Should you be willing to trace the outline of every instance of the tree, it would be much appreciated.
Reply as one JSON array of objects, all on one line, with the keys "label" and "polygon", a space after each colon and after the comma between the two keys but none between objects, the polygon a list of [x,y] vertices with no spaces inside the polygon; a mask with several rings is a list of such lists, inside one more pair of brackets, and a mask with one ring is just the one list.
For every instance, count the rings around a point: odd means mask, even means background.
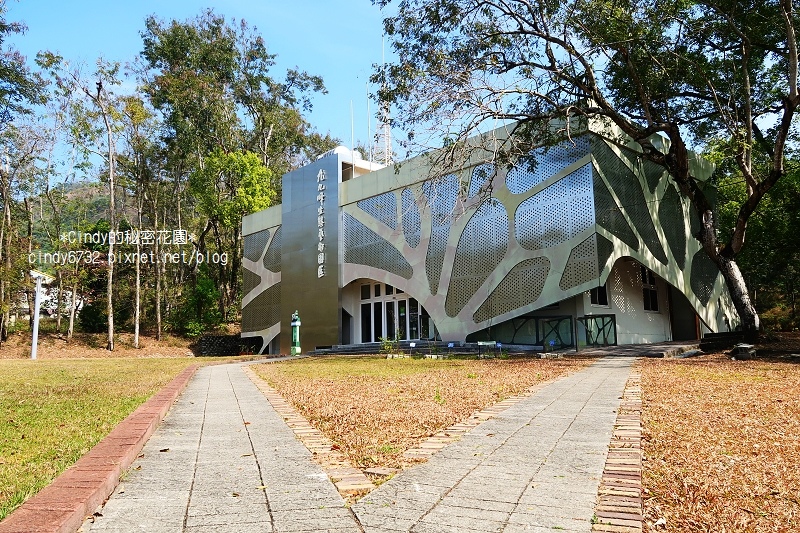
[{"label": "tree", "polygon": [[[800,270],[797,266],[800,262],[800,165],[795,164],[793,169],[763,198],[758,210],[752,217],[748,225],[748,241],[737,260],[753,296],[753,302],[762,318],[764,325],[776,329],[791,330],[800,326]],[[731,232],[742,204],[747,198],[746,184],[740,175],[734,173],[720,181],[718,203],[722,230]]]},{"label": "tree", "polygon": [[95,71],[88,77],[57,55],[50,52],[41,52],[36,59],[39,66],[48,71],[54,80],[58,97],[62,102],[60,106],[69,118],[69,128],[72,143],[87,160],[93,156],[101,158],[105,164],[104,174],[107,185],[109,204],[108,211],[109,225],[107,274],[106,311],[108,319],[108,331],[107,350],[114,351],[114,315],[113,292],[114,266],[114,236],[118,227],[116,202],[117,192],[116,174],[117,162],[117,146],[120,136],[123,114],[120,108],[124,106],[119,97],[113,93],[115,87],[121,84],[119,63],[106,61],[101,58],[97,60]]},{"label": "tree", "polygon": [[165,173],[173,182],[172,198],[178,204],[165,215],[183,217],[173,221],[175,227],[186,228],[197,237],[192,243],[196,252],[227,253],[228,263],[209,264],[201,274],[196,264],[180,266],[180,276],[187,272],[192,286],[180,297],[186,303],[202,280],[208,278],[217,283],[217,306],[226,319],[237,306],[241,252],[239,223],[241,216],[265,207],[280,193],[280,176],[311,157],[310,150],[326,151],[336,145],[335,140],[314,132],[302,114],[311,107],[310,94],[325,90],[320,78],[292,68],[281,81],[270,75],[275,56],[268,53],[264,39],[243,21],[228,23],[224,17],[207,10],[193,20],[164,22],[152,16],[146,20],[140,73],[145,91],[153,108],[163,116],[162,135]]},{"label": "tree", "polygon": [[196,171],[190,176],[189,188],[197,202],[199,212],[206,216],[208,221],[204,233],[211,232],[218,255],[224,253],[228,261],[218,261],[219,312],[221,317],[227,318],[228,310],[235,306],[235,299],[240,290],[241,220],[243,216],[265,209],[274,203],[275,192],[272,186],[271,171],[265,166],[257,155],[251,152],[235,152],[227,154],[217,150],[209,155],[203,168]]},{"label": "tree", "polygon": [[17,33],[22,33],[27,29],[24,24],[17,22],[10,22],[5,19],[6,6],[4,0],[0,0],[0,132],[17,116],[29,113],[31,104],[41,103],[42,93],[40,81],[37,77],[31,74],[25,63],[25,58],[17,51],[4,45],[6,36]]},{"label": "tree", "polygon": [[[607,120],[640,145],[643,158],[664,167],[680,192],[688,198],[702,223],[697,238],[721,272],[748,337],[756,338],[761,323],[736,260],[744,244],[748,221],[767,192],[787,173],[786,152],[791,149],[800,97],[798,90],[797,12],[790,0],[749,1],[729,0],[694,1],[588,0],[557,2],[542,0],[399,0],[396,15],[385,18],[384,25],[399,60],[380,69],[372,80],[380,85],[379,98],[397,107],[394,123],[416,134],[409,135],[412,145],[428,144],[419,134],[428,131],[445,140],[444,158],[465,146],[465,141],[491,122],[514,122],[515,152],[506,146],[497,156],[516,157],[538,145],[563,139],[569,131],[552,131],[553,123],[572,124],[571,118]],[[701,149],[710,144],[735,164],[746,184],[746,194],[729,232],[719,232],[719,211],[690,169],[690,148]],[[654,137],[667,138],[669,148],[661,152]],[[373,0],[384,8],[392,0]]]}]

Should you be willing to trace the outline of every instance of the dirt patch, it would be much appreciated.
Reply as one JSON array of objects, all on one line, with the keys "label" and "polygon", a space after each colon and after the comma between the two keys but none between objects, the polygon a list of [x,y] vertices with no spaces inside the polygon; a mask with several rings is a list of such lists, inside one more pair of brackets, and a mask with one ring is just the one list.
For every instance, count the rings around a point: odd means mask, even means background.
[{"label": "dirt patch", "polygon": [[[49,334],[40,335],[37,351],[37,358],[44,359],[97,358],[148,358],[171,357],[193,357],[194,355],[190,347],[192,340],[166,335],[159,341],[150,336],[140,335],[139,348],[133,348],[133,334],[122,333],[115,336],[115,347],[112,353],[106,349],[107,335],[77,333],[71,340],[67,341],[65,335]],[[0,349],[0,359],[23,359],[30,358],[31,344],[31,333],[12,333]]]},{"label": "dirt patch", "polygon": [[[719,353],[683,360],[640,360],[642,374],[644,440],[643,482],[645,489],[645,524],[648,531],[728,531],[763,532],[800,530],[800,389],[800,358],[790,355],[800,353],[800,334],[790,333],[765,339],[759,346],[757,359],[733,362],[727,354]],[[654,526],[661,519],[665,526]]]}]

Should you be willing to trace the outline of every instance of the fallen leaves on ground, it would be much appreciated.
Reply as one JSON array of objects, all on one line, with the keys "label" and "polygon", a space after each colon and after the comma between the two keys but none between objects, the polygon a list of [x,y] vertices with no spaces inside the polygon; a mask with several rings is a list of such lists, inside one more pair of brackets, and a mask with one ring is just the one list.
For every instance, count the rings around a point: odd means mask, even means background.
[{"label": "fallen leaves on ground", "polygon": [[373,467],[401,468],[414,461],[403,458],[403,452],[416,446],[425,438],[455,423],[466,419],[474,412],[511,396],[522,393],[532,386],[559,377],[588,365],[593,359],[572,356],[561,359],[470,360],[464,359],[432,360],[369,358],[339,358],[307,359],[278,364],[255,365],[254,370],[267,381],[322,433],[332,440],[354,465],[362,469]]},{"label": "fallen leaves on ground", "polygon": [[[751,532],[800,531],[800,361],[791,358],[743,361],[732,361],[723,353],[682,360],[642,360],[639,364],[642,371],[644,452],[643,480],[645,491],[645,521],[651,531],[680,531]],[[660,518],[665,518],[666,527],[653,527]]]}]

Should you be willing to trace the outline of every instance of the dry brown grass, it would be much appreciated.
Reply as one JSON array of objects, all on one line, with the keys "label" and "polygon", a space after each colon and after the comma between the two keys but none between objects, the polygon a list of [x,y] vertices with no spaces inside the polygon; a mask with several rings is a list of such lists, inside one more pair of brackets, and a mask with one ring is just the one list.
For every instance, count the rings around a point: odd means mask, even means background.
[{"label": "dry brown grass", "polygon": [[369,358],[341,358],[307,359],[278,364],[257,365],[253,369],[275,388],[318,429],[335,443],[353,464],[360,468],[379,466],[401,468],[413,461],[403,458],[403,452],[418,445],[422,439],[468,417],[475,411],[522,392],[530,387],[577,370],[589,364],[593,359],[573,357],[562,359],[467,360],[463,359],[435,360]]},{"label": "dry brown grass", "polygon": [[[683,531],[746,532],[800,531],[800,361],[791,358],[747,361],[732,361],[722,353],[692,359],[641,361],[643,400],[644,450],[643,482],[645,489],[645,528],[654,531]],[[661,517],[666,518],[666,528],[653,529],[652,524]]]}]

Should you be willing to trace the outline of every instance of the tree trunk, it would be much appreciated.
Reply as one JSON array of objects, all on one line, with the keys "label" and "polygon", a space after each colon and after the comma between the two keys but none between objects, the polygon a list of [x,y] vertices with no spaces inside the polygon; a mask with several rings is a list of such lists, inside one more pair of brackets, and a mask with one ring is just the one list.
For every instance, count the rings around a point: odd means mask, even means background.
[{"label": "tree trunk", "polygon": [[[137,255],[135,273],[135,298],[134,321],[134,331],[133,348],[139,349],[140,323],[140,318],[141,280],[141,246],[138,238],[136,241],[136,249]],[[141,229],[142,225],[142,195],[141,191],[137,191],[137,220],[138,228]]]},{"label": "tree trunk", "polygon": [[111,125],[109,121],[108,112],[103,106],[99,104],[102,112],[107,134],[109,175],[109,218],[110,232],[114,234],[114,238],[109,237],[109,247],[107,273],[108,277],[107,282],[107,303],[108,325],[108,334],[107,351],[114,351],[114,322],[113,289],[114,260],[112,261],[114,249],[114,242],[116,234],[115,191],[115,150],[113,134]]},{"label": "tree trunk", "polygon": [[63,301],[63,281],[62,270],[58,269],[56,273],[58,281],[57,286],[57,295],[56,318],[56,333],[60,335],[60,331],[62,319]]},{"label": "tree trunk", "polygon": [[[155,247],[155,263],[156,285],[155,303],[156,323],[156,340],[160,341],[162,337],[162,311],[161,306],[162,296],[161,292],[162,280],[162,272],[160,258],[159,259],[160,251],[159,242],[156,238]],[[156,207],[154,204],[154,225],[156,232],[158,229],[158,212]]]},{"label": "tree trunk", "polygon": [[744,332],[746,342],[753,343],[757,342],[759,338],[760,328],[760,319],[756,310],[750,298],[744,279],[740,270],[734,259],[728,258],[720,254],[717,258],[716,262],[725,281],[733,303],[741,321],[741,327]]},{"label": "tree trunk", "polygon": [[78,267],[76,266],[75,278],[72,285],[70,312],[69,322],[67,334],[67,340],[69,340],[73,337],[75,319],[78,305],[77,296],[78,298],[78,279],[77,275]]},{"label": "tree trunk", "polygon": [[141,271],[140,250],[140,246],[137,242],[137,256],[135,272],[135,292],[134,325],[134,330],[133,347],[138,350],[139,347],[140,323],[140,305]]}]

